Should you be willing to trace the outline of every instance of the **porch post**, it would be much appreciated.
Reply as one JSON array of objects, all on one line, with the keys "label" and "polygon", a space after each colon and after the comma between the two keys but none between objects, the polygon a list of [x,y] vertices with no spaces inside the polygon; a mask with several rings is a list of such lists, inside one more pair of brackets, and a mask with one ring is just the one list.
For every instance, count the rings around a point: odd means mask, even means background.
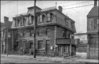
[{"label": "porch post", "polygon": [[72,50],[71,49],[72,49],[71,46],[72,48],[71,44],[71,40],[70,42],[70,57],[71,55]]},{"label": "porch post", "polygon": [[14,40],[13,34],[14,36],[13,31],[12,29],[12,53],[14,50],[13,49],[14,45],[13,47],[14,43],[14,41],[13,38]]},{"label": "porch post", "polygon": [[56,47],[56,37],[57,27],[55,25],[54,34],[54,55],[55,57]]}]

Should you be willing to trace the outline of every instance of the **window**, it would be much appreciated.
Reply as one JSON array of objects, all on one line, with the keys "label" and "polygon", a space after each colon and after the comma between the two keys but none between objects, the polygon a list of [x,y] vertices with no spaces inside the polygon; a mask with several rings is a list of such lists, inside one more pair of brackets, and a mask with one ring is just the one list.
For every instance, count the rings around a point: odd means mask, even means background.
[{"label": "window", "polygon": [[26,17],[26,25],[28,25],[28,17]]},{"label": "window", "polygon": [[94,29],[98,28],[97,27],[97,19],[94,19]]},{"label": "window", "polygon": [[50,14],[50,20],[51,22],[53,18],[53,14],[51,12]]},{"label": "window", "polygon": [[30,34],[30,36],[32,36],[32,32],[33,31],[29,30]]},{"label": "window", "polygon": [[42,15],[42,21],[43,23],[45,19],[45,15]]},{"label": "window", "polygon": [[63,37],[66,38],[66,32],[67,31],[63,30]]},{"label": "window", "polygon": [[38,43],[38,49],[44,49],[44,45],[43,40],[39,40]]},{"label": "window", "polygon": [[50,31],[50,29],[48,28],[46,28],[46,35],[48,35]]},{"label": "window", "polygon": [[40,15],[40,22],[42,22],[42,15]]},{"label": "window", "polygon": [[17,20],[17,26],[21,25],[20,24],[20,20],[18,18]]},{"label": "window", "polygon": [[38,36],[41,36],[46,35],[46,30],[44,28],[40,28],[37,32]]},{"label": "window", "polygon": [[70,38],[70,34],[68,30],[66,33],[66,38]]},{"label": "window", "polygon": [[63,38],[70,38],[70,34],[69,31],[63,30]]},{"label": "window", "polygon": [[35,17],[31,16],[31,22],[33,25],[34,18]]},{"label": "window", "polygon": [[71,23],[71,27],[73,30],[74,26],[73,22],[71,22]]},{"label": "window", "polygon": [[89,18],[88,21],[88,30],[91,30],[93,26],[93,20],[94,22],[93,18]]},{"label": "window", "polygon": [[32,23],[31,16],[29,16],[28,19],[28,24],[30,25]]},{"label": "window", "polygon": [[15,17],[14,19],[13,19],[15,23],[15,27],[17,27],[17,21]]},{"label": "window", "polygon": [[23,21],[23,26],[25,26],[26,18],[24,16]]},{"label": "window", "polygon": [[66,19],[65,23],[68,28],[68,21]]},{"label": "window", "polygon": [[22,36],[24,37],[25,33],[24,35],[24,31],[23,30]]},{"label": "window", "polygon": [[48,21],[52,21],[53,17],[53,15],[54,14],[50,13],[46,16],[48,16]]},{"label": "window", "polygon": [[23,18],[21,16],[20,21],[21,19],[20,23],[20,26],[23,26]]}]

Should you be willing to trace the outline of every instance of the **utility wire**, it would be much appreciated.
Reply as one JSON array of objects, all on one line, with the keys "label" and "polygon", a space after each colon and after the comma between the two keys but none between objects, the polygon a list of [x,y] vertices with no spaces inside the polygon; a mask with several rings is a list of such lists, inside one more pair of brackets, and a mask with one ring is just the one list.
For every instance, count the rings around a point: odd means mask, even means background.
[{"label": "utility wire", "polygon": [[[80,3],[70,4],[71,5],[75,5],[85,3],[87,2],[78,2]],[[70,6],[68,5],[62,5],[62,7],[66,6]]]},{"label": "utility wire", "polygon": [[17,1],[17,16],[18,14],[18,0]]},{"label": "utility wire", "polygon": [[64,8],[64,11],[66,9],[70,9],[77,8],[89,6],[90,6],[95,4],[88,4],[88,5],[76,6],[76,7]]}]

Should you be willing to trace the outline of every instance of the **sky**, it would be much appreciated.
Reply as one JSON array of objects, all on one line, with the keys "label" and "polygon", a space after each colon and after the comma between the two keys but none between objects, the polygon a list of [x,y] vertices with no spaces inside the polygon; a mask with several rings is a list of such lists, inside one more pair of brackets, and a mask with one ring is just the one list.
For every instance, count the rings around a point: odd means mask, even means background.
[{"label": "sky", "polygon": [[[93,7],[93,3],[95,2],[91,1],[37,1],[37,4],[36,5],[41,8],[44,9],[45,8],[52,7],[57,6],[55,7],[62,6],[63,8],[63,13],[68,16],[75,21],[75,24],[77,33],[83,33],[87,32],[87,15],[92,8]],[[3,19],[5,15],[6,16],[9,17],[9,20],[12,21],[12,18],[17,15],[19,14],[26,13],[27,12],[27,8],[33,6],[34,4],[34,2],[32,1],[1,1],[1,22],[2,22],[5,20]]]}]

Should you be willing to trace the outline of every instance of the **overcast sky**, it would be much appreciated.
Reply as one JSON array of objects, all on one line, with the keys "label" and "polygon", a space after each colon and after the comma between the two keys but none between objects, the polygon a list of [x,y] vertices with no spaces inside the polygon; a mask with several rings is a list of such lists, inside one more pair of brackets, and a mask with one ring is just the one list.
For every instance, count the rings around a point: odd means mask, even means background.
[{"label": "overcast sky", "polygon": [[[76,29],[77,33],[81,33],[86,32],[87,26],[87,18],[86,17],[89,11],[92,9],[93,5],[94,2],[92,1],[37,1],[37,6],[38,6],[43,9],[46,8],[56,6],[58,7],[60,4],[63,8],[63,13],[71,18],[75,21]],[[12,17],[13,17],[18,14],[25,13],[27,12],[27,7],[33,6],[33,1],[1,1],[1,22],[3,22],[3,18],[4,16],[8,16],[11,21],[12,21]],[[86,6],[83,6],[84,5]],[[81,7],[78,7],[79,6]]]}]

